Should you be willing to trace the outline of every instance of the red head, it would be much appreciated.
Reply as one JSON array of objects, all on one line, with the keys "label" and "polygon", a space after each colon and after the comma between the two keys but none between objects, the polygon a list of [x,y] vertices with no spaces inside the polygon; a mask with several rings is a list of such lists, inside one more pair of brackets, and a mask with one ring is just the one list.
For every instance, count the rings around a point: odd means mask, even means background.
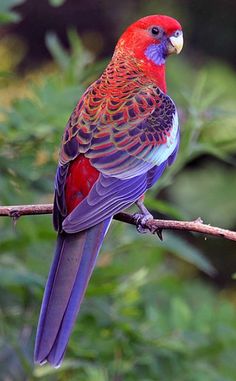
[{"label": "red head", "polygon": [[179,53],[183,46],[183,39],[182,28],[178,21],[170,17],[162,15],[151,15],[143,18],[130,25],[122,35],[119,40],[116,48],[116,52],[121,51],[121,50],[127,52],[127,56],[131,56],[135,58],[137,63],[147,75],[160,85],[165,92],[165,72],[164,70],[165,60],[167,56],[173,53]]}]

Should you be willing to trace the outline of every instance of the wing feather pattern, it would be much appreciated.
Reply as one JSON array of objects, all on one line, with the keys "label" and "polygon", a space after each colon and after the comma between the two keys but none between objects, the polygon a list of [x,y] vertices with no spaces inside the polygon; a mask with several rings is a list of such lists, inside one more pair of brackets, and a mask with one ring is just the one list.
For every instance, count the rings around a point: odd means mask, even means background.
[{"label": "wing feather pattern", "polygon": [[[107,102],[101,97],[99,87],[101,82],[97,81],[84,96],[83,103],[86,107],[81,108],[79,104],[72,115],[64,135],[61,153],[60,164],[63,165],[74,159],[78,154],[82,153],[91,160],[92,165],[102,173],[120,178],[127,179],[146,172],[154,166],[162,163],[171,155],[177,145],[178,137],[178,120],[176,108],[173,101],[155,85],[142,86],[131,98],[123,98],[111,107],[112,99]],[[94,99],[101,99],[96,103]]]},{"label": "wing feather pattern", "polygon": [[[179,139],[179,131],[176,107],[170,97],[163,93],[158,87],[153,84],[144,85],[137,82],[132,91],[127,93],[128,95],[111,94],[105,98],[104,80],[99,79],[87,90],[71,116],[64,135],[56,181],[56,194],[55,227],[58,228],[60,221],[57,215],[62,215],[64,219],[62,226],[64,231],[72,233],[84,230],[100,222],[132,204],[159,178],[165,167],[173,161],[178,147]],[[65,217],[65,204],[63,192],[65,185],[65,175],[67,166],[81,153],[90,160],[92,166],[96,168],[101,174],[88,195],[69,215]]]}]

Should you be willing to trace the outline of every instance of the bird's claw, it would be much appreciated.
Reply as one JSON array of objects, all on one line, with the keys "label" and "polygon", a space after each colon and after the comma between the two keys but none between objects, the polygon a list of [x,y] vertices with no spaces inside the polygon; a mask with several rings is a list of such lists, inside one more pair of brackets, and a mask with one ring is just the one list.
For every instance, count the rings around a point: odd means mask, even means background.
[{"label": "bird's claw", "polygon": [[163,229],[157,228],[156,228],[154,232],[153,230],[153,234],[157,234],[160,240],[163,241],[163,234],[162,236]]},{"label": "bird's claw", "polygon": [[150,225],[149,231],[153,234],[157,234],[157,235],[162,242],[163,240],[163,233],[162,235],[163,230],[162,228],[154,227]]},{"label": "bird's claw", "polygon": [[154,219],[152,218],[154,217],[150,214],[145,215],[140,213],[137,213],[133,215],[134,221],[135,219],[136,227],[137,231],[142,234],[147,234],[145,233],[150,232],[150,229],[146,227],[145,228],[147,221]]}]

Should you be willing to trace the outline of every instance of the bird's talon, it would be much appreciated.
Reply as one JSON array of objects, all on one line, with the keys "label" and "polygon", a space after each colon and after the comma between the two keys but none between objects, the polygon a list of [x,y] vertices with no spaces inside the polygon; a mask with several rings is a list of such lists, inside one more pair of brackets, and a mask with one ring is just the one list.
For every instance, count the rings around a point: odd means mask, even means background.
[{"label": "bird's talon", "polygon": [[137,213],[133,215],[134,220],[135,218],[136,227],[137,231],[142,234],[146,234],[146,233],[150,232],[150,229],[146,227],[147,220],[148,221],[153,219],[153,216],[151,214],[145,215]]},{"label": "bird's talon", "polygon": [[161,241],[163,241],[163,233],[162,235],[163,229],[157,228],[157,230],[156,228],[154,233],[156,233]]}]

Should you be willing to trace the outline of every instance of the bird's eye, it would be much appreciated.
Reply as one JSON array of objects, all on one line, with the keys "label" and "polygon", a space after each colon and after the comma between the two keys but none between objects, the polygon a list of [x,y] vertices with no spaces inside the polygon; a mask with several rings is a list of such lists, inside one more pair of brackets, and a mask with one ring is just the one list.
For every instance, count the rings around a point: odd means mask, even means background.
[{"label": "bird's eye", "polygon": [[182,31],[178,30],[174,33],[175,38],[176,37],[179,37],[182,33]]},{"label": "bird's eye", "polygon": [[151,31],[152,35],[156,36],[155,37],[159,35],[160,33],[160,29],[157,27],[152,27]]}]

